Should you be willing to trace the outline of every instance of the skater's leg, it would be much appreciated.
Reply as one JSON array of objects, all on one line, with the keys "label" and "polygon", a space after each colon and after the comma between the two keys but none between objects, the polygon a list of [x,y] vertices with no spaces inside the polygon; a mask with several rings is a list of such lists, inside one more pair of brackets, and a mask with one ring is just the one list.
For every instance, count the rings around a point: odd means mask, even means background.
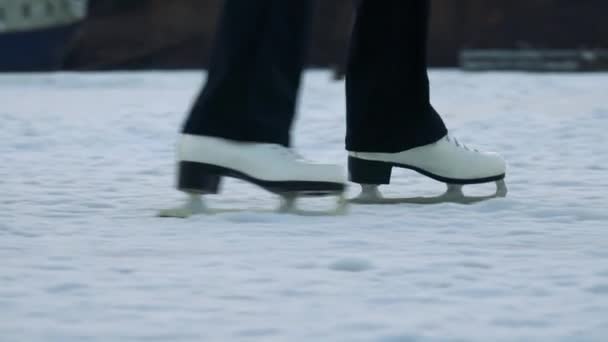
[{"label": "skater's leg", "polygon": [[429,18],[429,0],[423,0],[361,0],[358,7],[347,69],[347,129],[346,146],[349,151],[370,152],[398,152],[435,142],[447,134],[443,121],[429,103],[429,84],[427,73],[426,53]]},{"label": "skater's leg", "polygon": [[211,136],[240,141],[273,143],[289,146],[289,134],[295,111],[296,98],[298,91],[312,9],[311,0],[226,0],[211,59],[207,83],[197,99],[185,124],[183,132],[187,134]]},{"label": "skater's leg", "polygon": [[[199,195],[219,193],[222,178],[227,177],[237,178],[257,185],[287,199],[283,210],[289,210],[298,196],[321,196],[336,195],[341,198],[345,188],[344,170],[341,166],[306,162],[289,150],[289,132],[294,116],[296,101],[304,59],[304,53],[311,11],[311,0],[226,0],[211,62],[207,83],[192,109],[177,146],[177,188],[188,194],[188,202],[183,206],[161,212],[161,216],[174,216],[183,217],[207,211]],[[344,204],[340,198],[340,208]]]},{"label": "skater's leg", "polygon": [[[427,40],[429,19],[429,0],[388,0],[384,1],[362,0],[359,5],[353,36],[347,72],[347,133],[346,144],[349,151],[349,176],[352,181],[361,184],[367,197],[377,197],[377,184],[390,184],[391,172],[394,167],[411,169],[448,185],[448,191],[440,200],[470,202],[481,199],[463,199],[460,189],[463,184],[494,182],[498,184],[495,196],[487,196],[482,199],[505,195],[507,191],[503,181],[506,171],[505,161],[498,154],[482,152],[469,148],[447,135],[447,130],[442,120],[430,103],[426,59]],[[430,203],[434,201],[416,199],[412,202]]]}]

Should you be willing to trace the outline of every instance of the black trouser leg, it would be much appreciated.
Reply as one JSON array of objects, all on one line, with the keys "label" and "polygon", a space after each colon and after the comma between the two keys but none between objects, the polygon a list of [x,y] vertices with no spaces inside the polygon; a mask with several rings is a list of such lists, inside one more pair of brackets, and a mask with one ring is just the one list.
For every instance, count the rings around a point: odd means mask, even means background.
[{"label": "black trouser leg", "polygon": [[447,134],[447,130],[441,118],[429,103],[429,84],[426,67],[426,55],[429,18],[429,0],[363,0],[359,2],[357,16],[353,34],[347,71],[347,129],[346,146],[349,151],[370,152],[397,152],[428,144],[438,140]]},{"label": "black trouser leg", "polygon": [[301,73],[303,66],[312,10],[311,0],[226,0],[221,18],[213,51],[206,85],[194,104],[183,131],[188,134],[206,135],[241,141],[250,141],[281,144],[288,147],[290,140],[290,131],[294,116]]}]

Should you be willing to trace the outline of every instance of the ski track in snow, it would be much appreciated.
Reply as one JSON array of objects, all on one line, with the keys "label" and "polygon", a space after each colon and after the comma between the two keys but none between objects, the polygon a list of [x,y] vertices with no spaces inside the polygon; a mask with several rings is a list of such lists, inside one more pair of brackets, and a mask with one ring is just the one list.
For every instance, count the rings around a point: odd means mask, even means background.
[{"label": "ski track in snow", "polygon": [[[605,341],[608,337],[608,147],[606,136],[608,125],[608,74],[467,73],[447,70],[431,71],[433,101],[453,133],[467,144],[501,152],[509,162],[509,197],[470,206],[451,204],[433,205],[351,206],[348,217],[304,217],[276,214],[277,198],[241,181],[226,181],[223,194],[209,199],[213,207],[236,209],[232,212],[183,220],[154,218],[156,210],[177,204],[184,197],[173,189],[173,149],[178,130],[191,101],[203,79],[199,72],[0,75],[0,256],[0,341],[532,341]],[[306,74],[298,120],[294,130],[295,147],[308,159],[346,163],[343,84],[330,82],[329,72],[313,71]],[[444,187],[412,172],[398,171],[391,186],[383,189],[386,196],[438,195]],[[306,199],[302,205],[315,210],[333,206],[330,199]],[[467,193],[490,193],[493,185],[464,188]],[[348,194],[358,193],[353,185]]]}]

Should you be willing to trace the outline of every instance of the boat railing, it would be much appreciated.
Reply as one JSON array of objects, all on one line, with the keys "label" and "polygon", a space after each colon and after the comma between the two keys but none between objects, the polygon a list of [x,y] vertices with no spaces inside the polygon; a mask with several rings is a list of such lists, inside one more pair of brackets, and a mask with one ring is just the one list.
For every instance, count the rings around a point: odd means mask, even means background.
[{"label": "boat railing", "polygon": [[22,31],[33,30],[62,25],[68,25],[80,21],[86,17],[88,0],[2,0],[0,3],[0,33],[5,32]]}]

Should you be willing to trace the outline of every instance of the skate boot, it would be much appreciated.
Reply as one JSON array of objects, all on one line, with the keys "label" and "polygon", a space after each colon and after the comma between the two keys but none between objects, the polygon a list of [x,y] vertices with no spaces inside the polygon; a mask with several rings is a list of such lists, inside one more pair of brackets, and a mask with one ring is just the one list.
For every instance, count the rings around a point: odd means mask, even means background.
[{"label": "skate boot", "polygon": [[[350,180],[363,186],[361,194],[351,202],[369,204],[404,203],[427,204],[450,202],[468,204],[498,197],[506,197],[507,189],[504,180],[506,172],[506,165],[504,161],[498,154],[483,152],[467,147],[454,138],[447,136],[435,143],[396,153],[382,153],[350,152],[348,162]],[[383,198],[377,187],[382,184],[389,184],[391,179],[391,172],[394,167],[410,169],[433,179],[447,184],[447,189],[445,193],[437,197],[425,197],[390,199]],[[488,196],[465,196],[462,190],[462,185],[488,183],[496,182],[496,193]]]},{"label": "skate boot", "polygon": [[311,196],[338,196],[338,214],[346,208],[343,194],[346,188],[343,168],[337,165],[316,164],[302,160],[288,148],[275,144],[242,142],[207,136],[202,136],[183,134],[178,144],[177,188],[187,194],[189,198],[185,205],[174,209],[162,210],[159,215],[165,217],[186,217],[196,214],[210,212],[205,206],[201,195],[219,193],[221,180],[224,176],[240,179],[256,185],[283,198],[280,212],[297,212],[295,205],[296,198]]}]

